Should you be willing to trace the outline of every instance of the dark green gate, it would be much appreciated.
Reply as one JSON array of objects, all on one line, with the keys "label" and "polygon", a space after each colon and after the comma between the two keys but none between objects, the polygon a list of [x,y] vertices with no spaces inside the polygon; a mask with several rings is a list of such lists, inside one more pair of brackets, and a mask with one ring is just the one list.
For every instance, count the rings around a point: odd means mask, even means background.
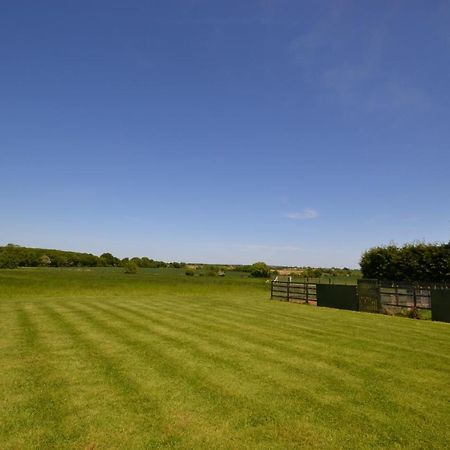
[{"label": "dark green gate", "polygon": [[354,310],[358,310],[358,305],[357,286],[344,285],[317,284],[316,291],[317,289],[317,306],[321,306],[341,309]]},{"label": "dark green gate", "polygon": [[443,289],[436,288],[431,291],[431,300],[432,316],[432,320],[435,321],[450,322],[450,289],[441,288]]},{"label": "dark green gate", "polygon": [[378,312],[381,310],[380,299],[380,288],[378,280],[366,279],[358,280],[358,307],[359,311],[370,312]]}]

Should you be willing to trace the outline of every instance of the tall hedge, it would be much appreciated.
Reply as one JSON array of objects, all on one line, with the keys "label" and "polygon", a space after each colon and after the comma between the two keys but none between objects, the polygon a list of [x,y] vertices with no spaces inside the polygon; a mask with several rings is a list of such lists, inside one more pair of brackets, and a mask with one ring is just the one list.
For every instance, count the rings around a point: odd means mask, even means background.
[{"label": "tall hedge", "polygon": [[375,278],[381,280],[410,281],[421,281],[450,282],[450,242],[446,244],[429,244],[421,243],[407,244],[401,247],[393,245],[381,247],[375,247],[368,250],[362,255],[360,262],[362,273],[365,278]]},{"label": "tall hedge", "polygon": [[[124,266],[128,263],[129,259],[125,258],[121,260],[109,253],[103,253],[100,257],[89,253],[75,252],[51,249],[35,248],[22,247],[14,244],[9,244],[5,246],[0,246],[0,269],[4,268],[31,267],[39,266],[62,267],[94,267],[99,266],[106,267],[111,266],[115,267],[120,266]],[[146,268],[166,267],[168,264],[162,261],[156,261],[143,256],[142,258],[132,258],[131,261],[139,267]],[[170,263],[169,266],[174,266],[182,267],[184,263]]]}]

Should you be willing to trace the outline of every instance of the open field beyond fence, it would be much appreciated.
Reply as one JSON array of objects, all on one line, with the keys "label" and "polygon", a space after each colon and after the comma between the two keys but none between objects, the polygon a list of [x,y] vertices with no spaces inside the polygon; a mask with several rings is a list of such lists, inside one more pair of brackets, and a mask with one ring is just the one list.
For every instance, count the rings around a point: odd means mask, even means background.
[{"label": "open field beyond fence", "polygon": [[222,277],[186,277],[181,269],[144,270],[135,275],[125,275],[122,269],[20,269],[0,271],[0,440],[2,449],[54,448],[87,449],[136,448],[247,449],[328,448],[450,448],[450,325],[356,312],[270,301],[270,284],[233,273]]}]

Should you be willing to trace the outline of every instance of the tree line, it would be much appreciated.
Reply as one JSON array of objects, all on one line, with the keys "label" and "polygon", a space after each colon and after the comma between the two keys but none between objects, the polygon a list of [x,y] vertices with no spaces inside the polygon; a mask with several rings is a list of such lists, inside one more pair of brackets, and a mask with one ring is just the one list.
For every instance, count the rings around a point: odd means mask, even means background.
[{"label": "tree line", "polygon": [[[360,263],[363,278],[372,278],[381,280],[450,282],[450,242],[445,244],[431,244],[419,243],[407,244],[401,247],[395,245],[381,246],[372,248],[363,253]],[[186,264],[182,262],[167,262],[155,260],[147,257],[119,258],[109,253],[104,253],[99,256],[87,253],[49,249],[24,247],[12,244],[0,247],[0,268],[35,267],[41,266],[48,267],[124,267],[130,271],[139,268],[186,268]],[[302,271],[302,276],[317,277],[357,274],[357,271],[346,268],[340,269],[334,268],[330,269],[306,267]],[[259,262],[252,265],[245,265],[235,266],[234,270],[246,272],[255,277],[268,277],[275,271],[264,263]],[[215,266],[204,266],[204,270],[208,272],[224,270]]]},{"label": "tree line", "polygon": [[187,265],[182,262],[172,262],[168,263],[144,257],[125,258],[121,259],[112,255],[111,253],[104,253],[99,256],[88,253],[77,252],[49,249],[24,247],[13,244],[9,244],[5,246],[0,246],[0,268],[6,268],[13,269],[19,267],[37,267],[41,266],[48,267],[126,267],[131,263],[140,268],[155,268],[166,267],[182,268]]},{"label": "tree line", "polygon": [[450,242],[439,244],[411,243],[400,247],[393,245],[375,247],[368,250],[362,255],[360,262],[361,269],[364,277],[382,280],[409,281],[423,281],[442,282],[446,283],[450,282]]}]

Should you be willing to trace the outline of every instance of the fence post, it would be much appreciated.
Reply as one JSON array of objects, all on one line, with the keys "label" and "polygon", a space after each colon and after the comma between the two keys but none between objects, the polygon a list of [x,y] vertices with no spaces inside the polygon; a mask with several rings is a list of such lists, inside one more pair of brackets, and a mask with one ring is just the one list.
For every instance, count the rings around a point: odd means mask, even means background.
[{"label": "fence post", "polygon": [[309,285],[305,283],[304,286],[304,288],[306,296],[306,304],[309,304]]},{"label": "fence post", "polygon": [[273,293],[274,281],[276,280],[272,280],[271,283],[271,301],[273,298]]},{"label": "fence post", "polygon": [[287,301],[289,302],[290,300],[290,276],[287,282]]}]

